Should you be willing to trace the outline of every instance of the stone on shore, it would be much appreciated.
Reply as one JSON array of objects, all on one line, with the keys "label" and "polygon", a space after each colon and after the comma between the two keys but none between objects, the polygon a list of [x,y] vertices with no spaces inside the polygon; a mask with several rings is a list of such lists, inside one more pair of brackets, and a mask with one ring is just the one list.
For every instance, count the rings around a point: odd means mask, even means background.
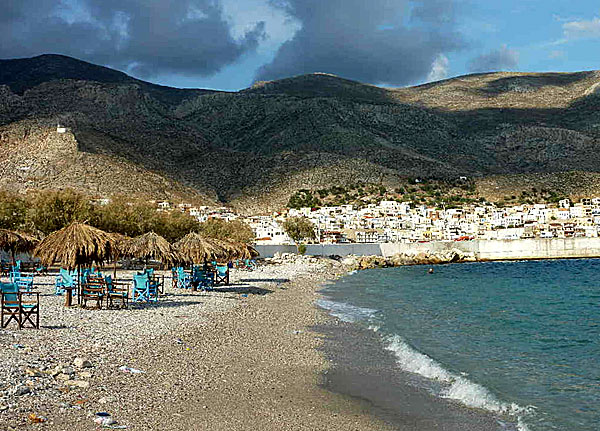
[{"label": "stone on shore", "polygon": [[74,366],[78,368],[91,368],[92,366],[92,364],[88,359],[80,357],[77,357],[73,362]]},{"label": "stone on shore", "polygon": [[359,270],[379,268],[404,266],[407,265],[430,265],[465,262],[475,262],[477,260],[474,254],[456,249],[450,249],[437,252],[430,252],[426,251],[401,253],[387,257],[379,256],[347,256],[340,262],[349,270]]}]

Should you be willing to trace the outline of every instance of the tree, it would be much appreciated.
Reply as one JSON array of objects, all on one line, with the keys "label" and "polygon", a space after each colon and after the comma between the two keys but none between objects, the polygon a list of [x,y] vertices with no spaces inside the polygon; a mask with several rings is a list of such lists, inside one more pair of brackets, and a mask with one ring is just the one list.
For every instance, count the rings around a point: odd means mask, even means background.
[{"label": "tree", "polygon": [[299,246],[303,241],[308,240],[315,239],[316,237],[313,223],[308,219],[304,217],[290,217],[284,222],[283,226],[284,230],[288,235],[296,244],[298,250],[299,250]]},{"label": "tree", "polygon": [[80,222],[89,221],[93,214],[93,208],[88,197],[73,190],[67,189],[58,191],[46,191],[40,192],[34,197],[28,212],[28,218],[36,228],[46,234],[48,234],[67,226],[76,221]]},{"label": "tree", "polygon": [[171,211],[167,212],[156,212],[156,214],[152,220],[152,230],[156,233],[162,236],[170,242],[173,243],[184,237],[186,235],[191,232],[197,232],[200,228],[201,224],[193,217],[186,213],[179,211]]},{"label": "tree", "polygon": [[209,237],[220,239],[229,239],[237,242],[248,243],[253,241],[255,237],[254,233],[248,225],[238,220],[227,221],[220,219],[211,218],[205,222],[200,224],[200,232]]},{"label": "tree", "polygon": [[24,199],[15,194],[7,192],[0,192],[0,228],[12,230],[22,230],[25,228],[27,216],[27,204]]},{"label": "tree", "polygon": [[158,213],[155,207],[148,203],[140,201],[132,201],[125,196],[117,196],[111,200],[109,204],[97,207],[94,216],[93,225],[105,231],[118,233],[132,237],[138,236],[153,230],[157,225],[156,220]]}]

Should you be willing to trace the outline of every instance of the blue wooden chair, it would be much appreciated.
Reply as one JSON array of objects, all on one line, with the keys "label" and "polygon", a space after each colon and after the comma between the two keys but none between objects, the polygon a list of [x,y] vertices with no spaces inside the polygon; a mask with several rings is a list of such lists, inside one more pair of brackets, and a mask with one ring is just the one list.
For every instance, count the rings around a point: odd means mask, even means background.
[{"label": "blue wooden chair", "polygon": [[1,283],[0,286],[1,291],[0,296],[0,300],[1,304],[0,309],[0,326],[5,329],[13,319],[17,324],[19,329],[26,327],[29,323],[33,328],[39,329],[39,292],[19,292],[19,286],[15,283]]},{"label": "blue wooden chair", "polygon": [[122,308],[126,308],[128,304],[129,294],[129,287],[126,283],[113,280],[111,276],[106,276],[105,280],[107,288],[107,305],[110,309],[115,307],[115,302]]},{"label": "blue wooden chair", "polygon": [[140,302],[150,302],[150,282],[148,276],[144,274],[135,274],[133,277],[134,285],[133,285],[131,301],[135,303]]},{"label": "blue wooden chair", "polygon": [[220,284],[222,283],[226,285],[229,285],[229,269],[227,265],[217,265],[215,268],[216,272],[215,273],[215,284]]},{"label": "blue wooden chair", "polygon": [[77,275],[76,272],[70,272],[62,268],[61,268],[58,275],[55,279],[55,295],[61,295],[65,293],[66,289],[70,289],[74,292],[76,291],[75,287],[75,279]]},{"label": "blue wooden chair", "polygon": [[18,286],[14,283],[0,283],[1,293],[1,315],[0,320],[2,328],[6,328],[13,319],[21,330],[19,293]]},{"label": "blue wooden chair", "polygon": [[178,267],[177,270],[177,284],[179,288],[185,288],[187,289],[192,287],[192,279],[189,274],[186,273],[183,267]]},{"label": "blue wooden chair", "polygon": [[10,275],[10,281],[13,282],[17,278],[21,276],[21,261],[17,260],[12,268],[11,266]]},{"label": "blue wooden chair", "polygon": [[158,300],[159,295],[160,291],[160,280],[156,277],[148,277],[149,291],[149,301],[152,302],[157,302]]},{"label": "blue wooden chair", "polygon": [[20,276],[14,278],[13,283],[17,284],[18,287],[20,292],[31,292],[33,289],[34,278],[33,275],[27,276],[23,274],[18,275]]},{"label": "blue wooden chair", "polygon": [[213,272],[206,270],[201,270],[200,267],[194,267],[193,272],[193,281],[200,289],[208,291],[213,289]]},{"label": "blue wooden chair", "polygon": [[82,307],[86,308],[88,300],[96,303],[96,308],[101,310],[104,297],[105,299],[106,289],[106,285],[105,280],[101,277],[93,275],[88,275],[87,280],[81,287],[81,295]]}]

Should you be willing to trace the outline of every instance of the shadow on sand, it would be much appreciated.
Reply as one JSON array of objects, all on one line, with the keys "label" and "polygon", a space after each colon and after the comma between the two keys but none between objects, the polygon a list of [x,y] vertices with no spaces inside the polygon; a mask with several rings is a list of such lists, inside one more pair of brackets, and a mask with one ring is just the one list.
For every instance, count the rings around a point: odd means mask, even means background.
[{"label": "shadow on sand", "polygon": [[240,279],[240,282],[245,282],[252,283],[263,282],[282,283],[286,283],[290,281],[290,279],[286,278],[264,278],[260,279],[258,278],[254,279],[252,278],[249,278],[245,279]]}]

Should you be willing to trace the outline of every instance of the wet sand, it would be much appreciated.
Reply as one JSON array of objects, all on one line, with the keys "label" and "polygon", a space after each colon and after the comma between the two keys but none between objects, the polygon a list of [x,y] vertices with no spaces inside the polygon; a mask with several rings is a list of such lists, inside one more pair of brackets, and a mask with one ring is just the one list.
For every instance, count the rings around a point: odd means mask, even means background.
[{"label": "wet sand", "polygon": [[332,365],[325,375],[323,386],[331,391],[362,400],[369,405],[372,414],[392,425],[394,429],[405,431],[477,431],[516,430],[515,426],[499,420],[496,416],[486,411],[467,408],[456,402],[436,397],[427,390],[428,386],[434,389],[434,384],[415,374],[404,372],[397,367],[393,354],[383,349],[380,339],[375,332],[343,322],[335,322],[315,329],[324,335],[324,343],[320,349]]}]

